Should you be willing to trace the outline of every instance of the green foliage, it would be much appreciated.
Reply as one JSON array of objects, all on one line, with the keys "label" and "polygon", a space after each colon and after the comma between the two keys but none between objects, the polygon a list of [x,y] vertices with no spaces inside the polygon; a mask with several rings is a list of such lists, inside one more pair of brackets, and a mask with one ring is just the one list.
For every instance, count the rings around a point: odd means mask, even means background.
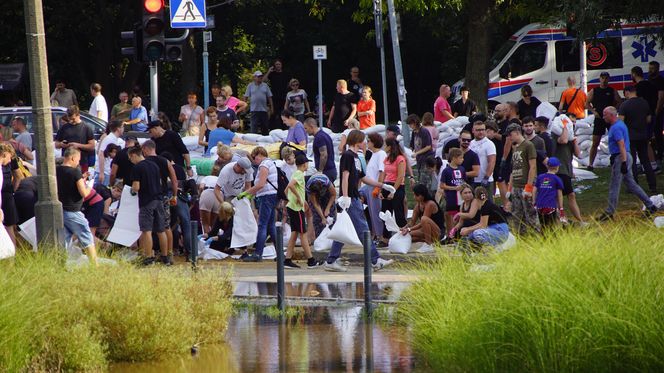
[{"label": "green foliage", "polygon": [[546,238],[530,238],[522,241],[510,251],[493,257],[476,257],[470,261],[459,258],[443,258],[437,263],[422,266],[424,277],[407,291],[399,307],[399,316],[413,329],[415,348],[436,371],[528,372],[617,372],[662,371],[664,367],[664,321],[661,316],[664,309],[661,288],[664,275],[664,258],[661,232],[649,224],[600,225],[584,231],[561,232]]},{"label": "green foliage", "polygon": [[221,341],[231,312],[231,287],[227,276],[211,270],[202,271],[194,275],[184,268],[169,268],[139,269],[125,263],[114,266],[68,270],[56,263],[60,261],[50,255],[21,254],[13,261],[0,262],[0,282],[3,288],[0,297],[0,365],[0,371],[16,371],[26,367],[32,370],[102,370],[109,362],[157,360],[168,358],[173,354],[184,353],[194,344]]}]

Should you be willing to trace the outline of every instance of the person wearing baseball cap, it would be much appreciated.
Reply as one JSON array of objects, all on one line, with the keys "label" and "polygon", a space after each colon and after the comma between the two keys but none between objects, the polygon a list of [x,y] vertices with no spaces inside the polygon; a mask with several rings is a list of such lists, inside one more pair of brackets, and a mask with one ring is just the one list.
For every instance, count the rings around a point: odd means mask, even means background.
[{"label": "person wearing baseball cap", "polygon": [[230,162],[221,169],[214,189],[214,193],[218,202],[229,201],[231,200],[250,187],[254,176],[254,171],[250,160],[246,157],[241,157],[235,162]]},{"label": "person wearing baseball cap", "polygon": [[253,73],[253,82],[247,86],[244,96],[244,101],[250,100],[250,106],[251,120],[250,125],[252,133],[262,133],[263,135],[267,135],[269,131],[269,118],[274,112],[273,94],[268,85],[263,80],[263,74],[259,69]]},{"label": "person wearing baseball cap", "polygon": [[529,230],[538,232],[541,230],[538,216],[533,199],[533,186],[537,173],[536,158],[537,160],[537,153],[534,145],[524,137],[521,125],[513,123],[508,125],[505,132],[505,136],[508,136],[513,145],[512,158],[512,171],[509,178],[507,197],[511,202],[513,216],[517,224],[519,234],[525,234]]},{"label": "person wearing baseball cap", "polygon": [[560,160],[554,156],[547,159],[547,172],[539,175],[535,182],[533,190],[533,196],[539,219],[543,229],[548,229],[556,226],[559,222],[567,223],[564,213],[563,202],[563,181],[556,175],[560,166]]},{"label": "person wearing baseball cap", "polygon": [[600,85],[589,91],[586,102],[586,108],[590,112],[594,114],[594,121],[592,139],[592,144],[589,153],[588,171],[593,171],[593,164],[597,154],[597,149],[600,143],[601,138],[606,134],[607,129],[607,125],[602,117],[603,109],[609,106],[619,107],[620,99],[618,92],[613,88],[609,86],[610,76],[608,72],[605,71],[600,73],[599,78]]}]

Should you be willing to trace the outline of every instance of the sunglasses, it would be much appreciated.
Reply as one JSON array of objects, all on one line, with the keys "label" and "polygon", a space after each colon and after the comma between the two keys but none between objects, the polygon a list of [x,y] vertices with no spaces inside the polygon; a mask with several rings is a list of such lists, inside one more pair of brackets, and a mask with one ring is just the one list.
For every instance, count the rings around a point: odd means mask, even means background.
[{"label": "sunglasses", "polygon": [[471,139],[461,139],[461,142],[468,143],[472,141]]}]

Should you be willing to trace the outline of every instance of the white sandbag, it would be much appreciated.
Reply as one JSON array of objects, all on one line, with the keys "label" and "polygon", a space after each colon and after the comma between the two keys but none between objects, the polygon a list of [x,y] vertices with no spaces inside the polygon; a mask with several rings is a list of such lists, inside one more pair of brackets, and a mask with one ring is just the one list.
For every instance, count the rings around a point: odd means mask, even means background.
[{"label": "white sandbag", "polygon": [[469,118],[466,116],[459,116],[455,119],[461,124],[462,127],[469,123]]},{"label": "white sandbag", "polygon": [[430,245],[425,243],[416,250],[416,252],[421,254],[423,253],[427,253],[434,252],[434,248]]},{"label": "white sandbag", "polygon": [[444,123],[443,124],[443,128],[447,127],[448,128],[460,128],[464,126],[468,122],[466,118],[466,123],[462,123],[458,118],[454,118],[449,120]]},{"label": "white sandbag", "polygon": [[228,257],[229,255],[219,251],[212,249],[206,245],[204,240],[199,240],[199,245],[198,256],[203,260],[222,260]]},{"label": "white sandbag", "polygon": [[363,246],[356,232],[352,221],[346,209],[341,212],[342,213],[337,214],[337,218],[335,223],[329,233],[328,238],[329,239],[340,242],[346,244],[358,246]]},{"label": "white sandbag", "polygon": [[[660,194],[656,195],[654,195],[649,197],[651,201],[657,208],[658,209],[662,209],[664,206],[664,195]],[[642,207],[643,212],[646,208],[644,204]]]},{"label": "white sandbag", "polygon": [[598,148],[599,152],[606,154],[609,154],[608,141],[601,141]]},{"label": "white sandbag", "polygon": [[573,171],[576,180],[591,180],[599,178],[596,174],[591,171],[590,171],[583,169],[578,169],[578,168]]},{"label": "white sandbag", "polygon": [[257,138],[256,142],[261,143],[273,143],[274,141],[273,137],[269,136],[261,136]]},{"label": "white sandbag", "polygon": [[551,120],[555,116],[558,111],[557,108],[550,103],[545,101],[540,104],[536,109],[536,117],[543,116]]},{"label": "white sandbag", "polygon": [[15,247],[4,226],[0,226],[0,260],[11,257],[15,256],[16,250],[15,252]]},{"label": "white sandbag", "polygon": [[399,227],[394,217],[390,211],[379,213],[379,217],[385,222],[385,226],[387,230],[393,233],[393,234],[388,243],[388,250],[393,253],[406,254],[410,249],[412,242],[412,238],[410,234],[402,235]]},{"label": "white sandbag", "polygon": [[561,116],[556,117],[550,125],[551,133],[557,136],[561,136],[563,129],[563,122],[567,122],[568,134],[568,141],[572,141],[574,139],[573,128],[573,122],[564,114],[559,115]]},{"label": "white sandbag", "polygon": [[240,135],[244,140],[248,141],[257,142],[257,140],[263,136],[259,134],[248,133]]},{"label": "white sandbag", "polygon": [[587,122],[582,119],[583,120],[577,120],[575,124],[575,130],[577,131],[581,129],[588,130],[586,129],[592,128],[592,123]]},{"label": "white sandbag", "polygon": [[575,131],[576,136],[587,135],[592,135],[593,133],[593,128],[589,127],[583,128],[582,126],[581,128],[577,126],[576,130]]},{"label": "white sandbag", "polygon": [[578,144],[579,148],[581,151],[585,151],[589,150],[592,145],[592,141],[590,140],[587,140],[583,141]]},{"label": "white sandbag", "polygon": [[267,246],[265,246],[263,251],[262,258],[266,260],[271,260],[276,258],[277,256],[275,246],[271,245]]},{"label": "white sandbag", "polygon": [[249,200],[246,198],[239,200],[235,198],[230,202],[233,204],[235,212],[234,214],[232,235],[230,248],[235,248],[248,246],[254,244],[256,241],[258,226],[251,207]]},{"label": "white sandbag", "polygon": [[374,133],[378,133],[385,132],[385,125],[381,124],[378,124],[376,125],[363,130],[364,133],[368,135],[369,134]]},{"label": "white sandbag", "polygon": [[585,141],[590,140],[592,141],[592,137],[591,135],[583,134],[581,135],[577,135],[576,140],[578,145]]},{"label": "white sandbag", "polygon": [[514,235],[510,232],[508,237],[506,241],[500,245],[496,246],[496,251],[501,252],[505,251],[510,249],[516,245],[516,239]]},{"label": "white sandbag", "polygon": [[661,228],[664,227],[664,216],[659,216],[654,219],[654,223],[657,228]]},{"label": "white sandbag", "polygon": [[37,252],[38,246],[37,247],[36,224],[36,218],[34,217],[19,225],[20,230],[19,233],[33,248],[33,252]]},{"label": "white sandbag", "polygon": [[320,252],[329,251],[332,246],[333,240],[329,239],[330,228],[327,225],[322,231],[320,235],[316,238],[313,244],[313,250],[316,252]]},{"label": "white sandbag", "polygon": [[269,132],[269,136],[270,136],[277,141],[283,141],[286,139],[287,135],[287,130],[275,129]]},{"label": "white sandbag", "polygon": [[411,167],[417,166],[416,165],[416,160],[413,156],[413,152],[410,148],[406,147],[404,147],[404,151],[406,154],[406,158],[408,161]]},{"label": "white sandbag", "polygon": [[[283,247],[286,248],[292,234],[291,228],[289,224],[284,222],[282,231],[283,235]],[[296,238],[295,246],[301,246],[301,243],[299,235],[297,239]],[[278,221],[277,225],[281,224]]]}]

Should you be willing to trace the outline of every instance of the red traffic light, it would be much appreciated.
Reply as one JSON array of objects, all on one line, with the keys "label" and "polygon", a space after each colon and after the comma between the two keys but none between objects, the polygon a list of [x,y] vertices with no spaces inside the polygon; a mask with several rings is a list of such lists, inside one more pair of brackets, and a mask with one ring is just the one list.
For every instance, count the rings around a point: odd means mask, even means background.
[{"label": "red traffic light", "polygon": [[152,13],[160,11],[163,7],[163,0],[144,0],[144,6],[147,11]]}]

